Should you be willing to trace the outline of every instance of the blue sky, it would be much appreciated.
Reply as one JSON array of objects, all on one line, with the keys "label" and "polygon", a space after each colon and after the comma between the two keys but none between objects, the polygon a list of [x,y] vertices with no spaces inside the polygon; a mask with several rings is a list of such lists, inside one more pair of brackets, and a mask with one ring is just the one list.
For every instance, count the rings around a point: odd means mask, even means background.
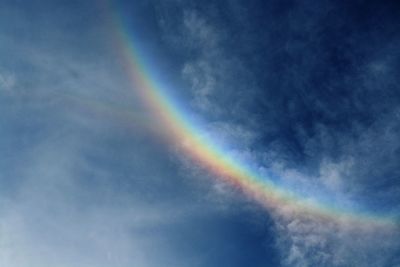
[{"label": "blue sky", "polygon": [[388,228],[332,222],[327,224],[316,217],[289,211],[283,207],[269,211],[246,194],[219,179],[188,157],[164,137],[167,127],[160,125],[137,94],[137,85],[130,82],[112,16],[123,18],[128,33],[136,40],[154,75],[167,85],[168,91],[183,108],[201,119],[203,131],[235,157],[244,160],[260,171],[270,173],[281,186],[311,198],[330,202],[339,207],[398,217],[400,205],[399,158],[400,154],[399,25],[399,5],[393,1],[240,1],[203,1],[159,0],[115,1],[110,5],[103,1],[26,1],[4,0],[0,5],[0,266],[21,267],[92,267],[231,266],[400,266],[399,227]]}]

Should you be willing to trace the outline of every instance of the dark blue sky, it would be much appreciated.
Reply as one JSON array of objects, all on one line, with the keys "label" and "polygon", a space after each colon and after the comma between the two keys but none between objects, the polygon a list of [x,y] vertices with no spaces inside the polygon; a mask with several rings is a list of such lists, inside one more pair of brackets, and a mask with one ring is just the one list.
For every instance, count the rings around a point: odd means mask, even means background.
[{"label": "dark blue sky", "polygon": [[164,137],[167,128],[157,122],[136,93],[137,85],[130,83],[112,16],[121,18],[127,31],[137,42],[142,57],[150,63],[151,74],[166,85],[168,91],[184,109],[201,119],[204,132],[226,148],[227,152],[268,174],[281,186],[310,198],[328,202],[336,207],[398,217],[400,205],[400,89],[398,84],[400,65],[399,4],[394,1],[207,1],[156,0],[118,1],[28,1],[4,0],[0,5],[0,266],[21,267],[85,267],[238,266],[400,266],[400,230],[393,228],[322,221],[312,216],[290,212],[283,207],[270,211],[238,190],[225,183],[191,160]]}]

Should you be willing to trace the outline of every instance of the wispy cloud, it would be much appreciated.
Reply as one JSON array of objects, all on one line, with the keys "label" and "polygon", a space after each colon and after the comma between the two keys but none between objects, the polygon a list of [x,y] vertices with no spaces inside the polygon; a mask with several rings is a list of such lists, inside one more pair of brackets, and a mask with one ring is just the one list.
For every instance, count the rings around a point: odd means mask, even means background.
[{"label": "wispy cloud", "polygon": [[[388,55],[394,53],[392,44],[381,48],[378,54],[361,56],[357,50],[363,40],[362,34],[377,36],[376,31],[355,32],[344,38],[348,43],[346,48],[329,44],[322,32],[329,30],[334,35],[343,25],[333,17],[330,25],[325,25],[329,10],[341,9],[338,4],[327,3],[298,5],[288,8],[288,13],[277,15],[264,9],[267,22],[260,38],[247,32],[242,33],[240,27],[248,29],[263,21],[257,20],[252,24],[248,6],[237,3],[228,6],[236,15],[231,22],[237,19],[240,24],[228,25],[215,19],[219,14],[214,5],[200,10],[182,5],[183,10],[181,20],[183,32],[175,33],[167,30],[165,34],[183,40],[182,49],[190,48],[192,52],[183,67],[182,74],[192,88],[195,107],[207,118],[212,118],[208,131],[215,140],[222,140],[221,144],[233,147],[228,153],[239,155],[238,159],[275,174],[283,186],[314,200],[329,195],[329,201],[345,209],[370,209],[396,213],[398,209],[397,186],[393,179],[398,176],[396,159],[398,150],[395,139],[399,137],[398,118],[398,95],[392,90],[397,79],[393,72],[394,60],[388,60]],[[387,266],[398,264],[398,228],[387,229],[375,226],[356,225],[340,222],[325,222],[316,217],[299,214],[283,207],[273,212],[278,231],[278,246],[282,253],[282,265],[289,266]],[[263,44],[263,63],[257,63],[257,59],[247,60],[240,53],[247,53],[252,44],[245,43],[246,38]],[[334,50],[339,49],[348,64],[332,63],[332,68],[324,68]],[[250,75],[247,69],[254,68],[254,64],[259,64],[261,77]],[[223,195],[228,191],[224,185],[217,182],[215,190]],[[246,94],[252,101],[241,102],[240,96]],[[362,46],[367,50],[377,47],[374,43]],[[270,10],[275,10],[279,4],[270,3]],[[389,99],[385,93],[392,94],[395,99]],[[230,42],[240,43],[233,47]],[[230,120],[233,113],[236,121]],[[324,70],[326,75],[319,77]]]},{"label": "wispy cloud", "polygon": [[12,90],[16,83],[16,79],[14,75],[10,74],[0,74],[0,89],[3,90],[8,91]]}]

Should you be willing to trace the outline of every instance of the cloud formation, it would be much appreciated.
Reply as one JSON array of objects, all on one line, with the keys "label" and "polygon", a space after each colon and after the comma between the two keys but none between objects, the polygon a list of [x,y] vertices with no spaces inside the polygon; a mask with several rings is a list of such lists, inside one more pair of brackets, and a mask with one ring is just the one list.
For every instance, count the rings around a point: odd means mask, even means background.
[{"label": "cloud formation", "polygon": [[[193,91],[194,101],[202,114],[214,121],[210,126],[215,139],[233,143],[236,148],[232,153],[249,154],[252,162],[258,162],[259,169],[266,168],[278,177],[282,185],[310,197],[330,195],[329,202],[335,201],[337,206],[362,210],[369,209],[377,213],[394,215],[398,213],[397,164],[398,112],[399,95],[396,90],[398,80],[394,70],[398,63],[398,54],[394,48],[400,39],[395,35],[390,35],[394,25],[398,24],[388,6],[373,2],[361,6],[357,4],[339,4],[328,1],[290,5],[273,1],[269,3],[245,4],[237,1],[226,5],[228,12],[222,12],[217,4],[209,3],[202,7],[182,5],[181,23],[184,30],[180,33],[165,31],[168,40],[181,38],[185,44],[182,48],[191,52],[182,68],[183,77],[187,79]],[[282,250],[282,265],[289,266],[394,266],[398,265],[398,229],[325,222],[315,218],[287,212],[283,209],[273,212],[279,235],[278,247]],[[225,137],[225,129],[243,129],[250,138]],[[365,16],[359,18],[355,12],[359,7]],[[380,38],[386,39],[389,45],[381,45]],[[381,31],[373,28],[378,19]],[[242,94],[251,100],[242,101]],[[262,13],[263,18],[253,17]],[[230,24],[224,23],[224,19],[229,20]],[[227,18],[226,14],[236,14]]]}]

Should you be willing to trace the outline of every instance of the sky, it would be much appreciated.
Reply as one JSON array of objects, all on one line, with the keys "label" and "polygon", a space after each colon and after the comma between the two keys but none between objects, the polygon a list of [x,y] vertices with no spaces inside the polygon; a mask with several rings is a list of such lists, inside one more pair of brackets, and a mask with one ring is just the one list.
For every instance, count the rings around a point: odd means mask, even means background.
[{"label": "sky", "polygon": [[187,1],[183,0],[30,0],[1,0],[0,6],[0,266],[15,267],[244,267],[315,266],[340,267],[359,266],[400,267],[400,72],[400,5],[396,1],[226,0]]}]

